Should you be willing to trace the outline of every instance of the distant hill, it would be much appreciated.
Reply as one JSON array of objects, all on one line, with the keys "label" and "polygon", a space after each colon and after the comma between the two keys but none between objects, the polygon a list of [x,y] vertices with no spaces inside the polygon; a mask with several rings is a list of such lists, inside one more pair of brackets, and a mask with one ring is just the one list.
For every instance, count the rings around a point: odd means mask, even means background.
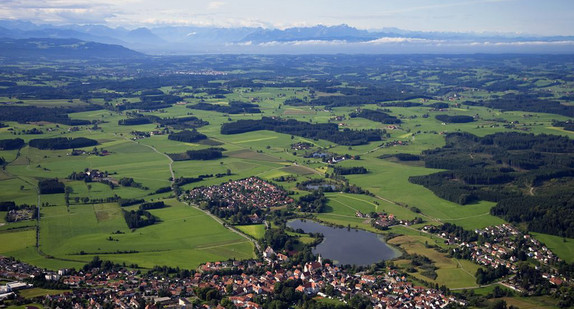
[{"label": "distant hill", "polygon": [[379,38],[378,34],[369,32],[365,30],[360,30],[346,25],[330,26],[317,25],[313,27],[302,27],[288,28],[283,30],[275,29],[259,29],[243,38],[241,41],[246,42],[250,41],[255,42],[269,42],[273,41],[282,42],[296,41],[319,40],[327,41],[334,40],[343,40],[352,42],[369,41]]},{"label": "distant hill", "polygon": [[56,59],[112,59],[141,58],[146,56],[144,54],[134,51],[119,45],[114,45],[92,42],[88,42],[76,39],[63,39],[41,38],[20,39],[0,38],[0,57],[4,58],[21,59],[37,58]]},{"label": "distant hill", "polygon": [[103,25],[66,25],[36,24],[21,20],[0,20],[0,38],[23,39],[39,38],[62,39],[76,39],[88,42],[119,45],[134,50],[156,55],[205,53],[214,54],[239,53],[274,54],[292,53],[296,54],[315,53],[422,53],[560,53],[574,53],[574,36],[542,36],[512,33],[429,32],[404,30],[395,28],[384,28],[376,30],[361,30],[345,24],[331,26],[319,25],[304,27],[295,27],[282,29],[258,27],[220,27],[177,25],[161,25],[131,29],[120,27],[110,27]]}]

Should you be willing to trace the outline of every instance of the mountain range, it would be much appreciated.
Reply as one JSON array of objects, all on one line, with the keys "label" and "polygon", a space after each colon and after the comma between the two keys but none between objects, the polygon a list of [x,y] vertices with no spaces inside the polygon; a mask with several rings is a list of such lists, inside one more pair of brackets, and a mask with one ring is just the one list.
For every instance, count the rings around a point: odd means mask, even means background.
[{"label": "mountain range", "polygon": [[80,40],[76,39],[44,38],[15,39],[7,38],[0,38],[0,58],[18,59],[27,60],[44,58],[57,60],[60,59],[80,59],[84,60],[95,59],[130,59],[147,57],[143,54],[119,45],[107,44]]},{"label": "mountain range", "polygon": [[269,29],[258,27],[248,27],[226,28],[190,26],[159,26],[128,29],[121,27],[114,28],[102,25],[65,25],[35,24],[30,22],[17,20],[0,20],[0,38],[13,39],[47,38],[54,39],[74,39],[99,43],[119,45],[149,54],[242,53],[450,53],[503,52],[536,53],[540,52],[557,53],[574,53],[574,36],[536,36],[532,35],[409,31],[393,28],[387,28],[379,30],[362,30],[347,25],[329,26],[318,25],[310,27],[298,27],[283,29]]}]

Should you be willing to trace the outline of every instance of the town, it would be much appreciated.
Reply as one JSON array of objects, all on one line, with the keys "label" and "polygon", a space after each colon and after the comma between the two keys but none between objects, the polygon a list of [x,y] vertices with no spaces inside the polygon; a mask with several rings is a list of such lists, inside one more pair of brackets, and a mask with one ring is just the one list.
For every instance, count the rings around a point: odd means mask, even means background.
[{"label": "town", "polygon": [[79,271],[64,269],[57,271],[50,271],[19,262],[11,258],[0,257],[0,277],[17,280],[4,285],[0,300],[10,299],[17,300],[20,289],[32,288],[33,283],[41,283],[44,287],[56,282],[65,292],[38,297],[34,300],[49,307],[74,308],[197,308],[253,308],[263,308],[260,303],[278,296],[280,289],[293,288],[293,297],[302,299],[312,297],[336,299],[343,303],[347,303],[354,297],[365,299],[375,308],[442,308],[453,302],[463,305],[465,303],[439,290],[414,285],[406,280],[405,275],[395,270],[387,269],[370,274],[364,273],[353,274],[337,266],[327,263],[323,263],[320,257],[315,261],[287,268],[278,265],[277,255],[270,249],[264,262],[252,260],[244,261],[229,261],[210,263],[200,266],[197,271],[183,271],[171,276],[152,271],[145,273],[116,265],[96,259]]},{"label": "town", "polygon": [[[465,231],[461,233],[461,229],[448,223],[440,227],[427,225],[423,227],[422,231],[435,234],[444,239],[445,243],[455,246],[452,250],[452,254],[456,257],[468,259],[498,271],[496,278],[510,274],[516,274],[519,270],[520,262],[530,259],[541,265],[535,269],[541,271],[541,277],[554,286],[559,286],[563,284],[574,284],[573,278],[558,271],[556,265],[562,261],[545,246],[528,234],[524,234],[510,224],[505,224],[477,229],[473,232]],[[529,292],[520,281],[511,276],[504,285],[516,291],[525,293]]]}]

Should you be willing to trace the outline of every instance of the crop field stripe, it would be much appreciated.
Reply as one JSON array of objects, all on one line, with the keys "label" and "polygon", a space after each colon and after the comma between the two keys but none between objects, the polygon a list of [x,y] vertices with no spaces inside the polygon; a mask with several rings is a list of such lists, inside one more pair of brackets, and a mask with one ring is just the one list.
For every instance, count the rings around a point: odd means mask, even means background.
[{"label": "crop field stripe", "polygon": [[239,241],[225,244],[217,245],[202,247],[195,247],[195,249],[200,250],[205,250],[210,249],[224,247],[239,244],[247,243],[251,243],[251,241],[247,240],[243,240],[245,241]]},{"label": "crop field stripe", "polygon": [[239,144],[253,142],[266,140],[277,139],[277,137],[265,137],[263,138],[247,140],[231,142],[228,143],[235,144]]}]

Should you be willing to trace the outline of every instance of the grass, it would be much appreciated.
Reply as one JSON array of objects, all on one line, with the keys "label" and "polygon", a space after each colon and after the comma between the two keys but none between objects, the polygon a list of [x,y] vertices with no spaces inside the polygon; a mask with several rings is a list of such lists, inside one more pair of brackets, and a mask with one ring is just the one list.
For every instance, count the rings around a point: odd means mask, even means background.
[{"label": "grass", "polygon": [[[233,135],[220,135],[221,123],[243,119],[258,119],[263,115],[253,114],[225,115],[216,112],[192,110],[178,104],[161,112],[144,113],[164,117],[180,117],[192,111],[194,115],[211,123],[198,129],[226,150],[221,160],[176,162],[172,165],[177,178],[231,172],[229,176],[207,178],[203,181],[187,185],[182,189],[219,184],[228,180],[256,176],[269,180],[279,177],[293,175],[296,181],[278,183],[296,194],[307,194],[296,190],[296,183],[314,177],[321,177],[332,170],[319,160],[304,158],[301,150],[294,155],[290,145],[297,142],[307,142],[340,154],[360,155],[361,160],[341,162],[340,166],[364,166],[370,171],[366,175],[348,175],[349,182],[372,192],[375,196],[334,193],[326,194],[329,199],[326,212],[317,215],[318,220],[377,232],[366,219],[356,217],[355,212],[387,212],[403,220],[421,216],[428,224],[452,223],[471,229],[503,223],[502,219],[490,215],[489,210],[495,203],[485,202],[462,206],[439,198],[426,188],[408,182],[410,176],[430,174],[438,171],[415,164],[405,164],[391,160],[377,159],[382,154],[415,153],[445,145],[441,132],[465,131],[480,136],[509,130],[496,125],[495,118],[517,121],[532,133],[574,134],[552,127],[552,119],[568,120],[562,116],[532,113],[532,117],[525,117],[523,112],[501,112],[480,107],[451,108],[446,115],[480,115],[480,120],[472,123],[442,125],[428,107],[403,108],[388,107],[393,115],[403,114],[402,123],[398,129],[388,129],[387,125],[360,118],[348,118],[342,122],[350,129],[378,128],[387,130],[390,139],[409,143],[405,146],[383,148],[379,143],[349,147],[322,140],[313,140],[267,131],[259,131]],[[19,258],[24,261],[48,268],[80,267],[95,255],[117,262],[136,263],[144,267],[164,265],[192,268],[205,261],[253,257],[253,244],[229,231],[199,211],[172,200],[167,201],[171,207],[151,211],[163,222],[140,229],[129,230],[122,217],[121,209],[117,204],[73,205],[68,209],[64,207],[64,194],[42,195],[40,200],[57,206],[43,207],[40,223],[40,250],[51,258],[40,255],[35,246],[35,237],[34,222],[8,223],[0,227],[0,254]],[[69,114],[72,119],[102,120],[102,130],[89,130],[83,127],[77,132],[68,132],[69,127],[64,125],[44,124],[40,127],[32,124],[7,123],[18,132],[36,127],[55,130],[45,133],[42,138],[61,136],[68,137],[84,136],[100,141],[98,147],[112,152],[109,156],[67,156],[68,150],[50,151],[24,147],[17,159],[17,151],[0,151],[0,156],[11,162],[0,174],[0,200],[35,205],[37,201],[36,184],[39,177],[56,177],[62,179],[71,173],[90,168],[111,172],[114,178],[131,177],[150,190],[120,187],[113,190],[104,184],[92,183],[90,188],[82,181],[65,181],[73,190],[71,197],[107,198],[116,195],[126,198],[158,199],[156,195],[147,195],[158,188],[170,185],[169,159],[162,155],[209,147],[201,143],[183,143],[169,140],[165,134],[136,141],[130,140],[132,130],[152,131],[156,125],[119,126],[117,121],[127,116],[106,110]],[[428,247],[424,243],[445,247],[441,240],[405,226],[393,226],[389,232],[403,234],[390,241],[408,251],[428,255],[439,268],[436,282],[452,288],[476,286],[473,275],[478,266],[466,261],[456,261]],[[236,88],[227,100],[247,100],[256,96],[265,115],[324,123],[335,115],[349,115],[356,107],[337,107],[330,111],[302,107],[280,106],[284,98],[309,96],[308,90],[301,88],[261,88],[254,92]],[[562,258],[574,262],[574,240],[535,233],[536,237]],[[68,106],[82,103],[77,100],[24,100],[26,105],[49,106]],[[236,227],[257,239],[263,238],[264,228],[261,224]],[[1,128],[0,139],[15,137],[7,128]],[[301,242],[308,243],[314,240],[306,235],[298,235]],[[463,95],[486,97],[492,94],[477,92]],[[228,101],[205,96],[208,103]],[[17,135],[27,141],[38,136]],[[429,85],[438,84],[438,80],[426,80]],[[421,213],[411,212],[411,206],[420,209]],[[199,99],[192,98],[186,100],[195,104]],[[373,104],[364,108],[379,108]],[[428,112],[429,118],[419,117]],[[175,89],[166,86],[165,91]],[[118,231],[124,234],[111,234]]]},{"label": "grass", "polygon": [[257,240],[259,240],[263,239],[265,232],[265,225],[263,224],[256,224],[252,225],[240,225],[234,226],[235,228]]},{"label": "grass", "polygon": [[42,207],[42,212],[40,240],[40,249],[46,254],[54,257],[63,268],[68,262],[85,263],[97,255],[104,259],[120,263],[137,264],[141,267],[151,267],[158,265],[176,266],[193,269],[203,262],[221,260],[231,258],[243,259],[253,257],[253,245],[248,241],[223,227],[201,211],[173,200],[165,200],[169,207],[150,211],[162,221],[147,227],[131,230],[127,228],[120,208],[117,204],[73,205],[68,213],[65,206]]},{"label": "grass", "polygon": [[[479,266],[469,261],[453,259],[448,257],[444,254],[439,252],[434,249],[425,247],[425,242],[430,242],[427,236],[398,236],[388,241],[389,244],[399,246],[410,254],[417,254],[425,256],[432,260],[437,268],[436,272],[438,276],[435,280],[429,278],[422,275],[418,272],[411,274],[419,279],[432,282],[441,285],[445,285],[450,288],[471,288],[477,286],[474,275]],[[400,265],[405,265],[406,261],[400,261],[396,263]]]},{"label": "grass", "polygon": [[[549,308],[557,308],[556,300],[551,298],[547,296],[540,296],[538,297],[505,297],[501,299],[506,302],[508,306],[514,306],[523,309],[535,309],[542,308],[540,309]],[[493,302],[497,300],[492,300]]]},{"label": "grass", "polygon": [[35,238],[36,232],[34,228],[29,228],[24,230],[4,231],[0,232],[0,243],[2,243],[2,246],[0,246],[0,255],[6,256],[10,256],[19,251],[29,248],[35,248]]},{"label": "grass", "polygon": [[39,308],[43,308],[45,307],[41,304],[37,303],[29,303],[31,304],[19,305],[10,305],[6,308],[13,309],[22,309]]},{"label": "grass", "polygon": [[574,239],[539,233],[534,233],[533,231],[532,235],[537,239],[543,243],[555,254],[562,259],[569,263],[574,262]]},{"label": "grass", "polygon": [[19,296],[28,299],[42,296],[51,295],[56,295],[68,292],[70,292],[70,290],[55,290],[39,288],[30,288],[32,289],[28,289],[22,290],[18,292]]},{"label": "grass", "polygon": [[337,299],[335,299],[320,297],[316,297],[312,299],[316,300],[315,301],[326,304],[332,306],[336,306],[343,305],[345,304]]}]

